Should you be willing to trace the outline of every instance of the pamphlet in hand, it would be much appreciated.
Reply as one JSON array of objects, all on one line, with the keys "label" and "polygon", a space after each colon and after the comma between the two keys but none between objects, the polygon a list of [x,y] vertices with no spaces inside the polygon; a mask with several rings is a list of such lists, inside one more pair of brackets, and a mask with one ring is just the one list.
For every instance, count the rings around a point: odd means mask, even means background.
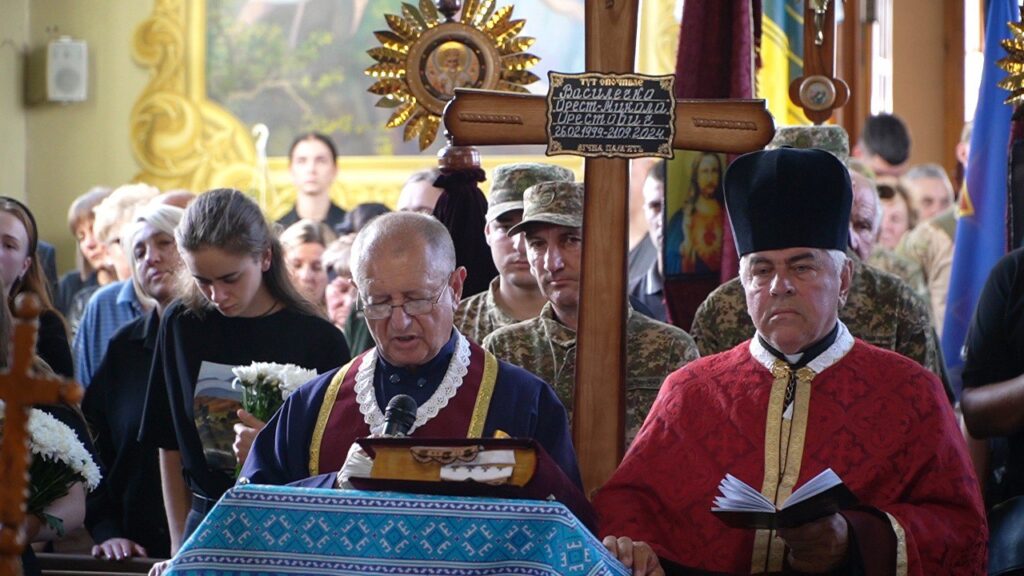
[{"label": "pamphlet in hand", "polygon": [[715,498],[712,513],[729,526],[737,528],[762,529],[772,529],[794,527],[825,517],[857,504],[856,497],[830,467],[794,491],[779,508],[751,486],[729,474],[719,484],[720,496]]}]

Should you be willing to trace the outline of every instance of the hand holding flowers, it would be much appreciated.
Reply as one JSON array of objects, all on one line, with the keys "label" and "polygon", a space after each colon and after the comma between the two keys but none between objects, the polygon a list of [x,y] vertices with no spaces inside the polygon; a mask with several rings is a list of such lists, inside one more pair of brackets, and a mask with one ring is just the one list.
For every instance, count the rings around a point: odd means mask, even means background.
[{"label": "hand holding flowers", "polygon": [[[63,535],[63,520],[45,513],[47,507],[67,495],[74,484],[82,481],[91,492],[99,483],[101,475],[98,467],[85,447],[71,428],[44,411],[32,408],[29,413],[28,428],[32,457],[29,469],[30,479],[30,492],[26,507],[27,513],[39,517],[59,535]],[[0,400],[0,423],[3,419],[5,404]]]},{"label": "hand holding flowers", "polygon": [[288,396],[304,383],[317,376],[317,371],[290,364],[255,362],[247,366],[241,366],[231,369],[237,378],[232,385],[243,392],[243,408],[259,420],[266,422],[277,410]]}]

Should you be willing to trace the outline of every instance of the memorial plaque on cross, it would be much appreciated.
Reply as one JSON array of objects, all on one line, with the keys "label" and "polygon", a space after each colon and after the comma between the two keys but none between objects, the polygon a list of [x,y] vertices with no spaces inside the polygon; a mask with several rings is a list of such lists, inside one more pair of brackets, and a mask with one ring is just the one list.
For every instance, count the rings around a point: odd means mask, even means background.
[{"label": "memorial plaque on cross", "polygon": [[0,398],[5,404],[2,440],[0,444],[0,576],[12,576],[20,572],[19,558],[25,544],[21,528],[24,517],[28,482],[27,473],[30,454],[27,431],[29,409],[35,404],[51,404],[61,401],[74,404],[81,400],[84,391],[78,383],[38,376],[32,368],[41,306],[36,295],[22,294],[15,303],[19,318],[14,324],[13,347],[8,370],[0,371]]},{"label": "memorial plaque on cross", "polygon": [[[625,339],[627,294],[626,272],[629,157],[652,155],[645,150],[649,133],[616,133],[616,143],[589,141],[578,153],[587,157],[585,164],[585,192],[580,307],[578,321],[573,426],[573,437],[587,494],[600,487],[616,468],[622,455],[624,440]],[[545,144],[565,150],[566,141],[549,134],[549,101],[555,97],[457,89],[442,118],[453,145]],[[774,135],[774,125],[763,100],[725,101],[673,101],[671,147],[737,153],[761,149]],[[641,85],[644,79],[632,78],[636,40],[638,0],[609,0],[585,2],[586,73],[579,76],[597,80],[592,84],[626,88],[632,80]],[[586,136],[605,136],[589,131]],[[636,126],[635,119],[625,123]]]}]

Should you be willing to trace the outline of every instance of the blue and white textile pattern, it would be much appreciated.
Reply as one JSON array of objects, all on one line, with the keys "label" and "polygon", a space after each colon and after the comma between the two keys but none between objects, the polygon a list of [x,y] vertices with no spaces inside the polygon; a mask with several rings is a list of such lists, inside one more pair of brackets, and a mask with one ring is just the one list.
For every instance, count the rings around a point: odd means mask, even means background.
[{"label": "blue and white textile pattern", "polygon": [[228,491],[177,555],[169,572],[173,576],[231,574],[250,576],[336,574],[376,574],[473,576],[518,575],[593,575],[626,576],[630,574],[564,506],[556,502],[333,490],[253,485],[237,487]]}]

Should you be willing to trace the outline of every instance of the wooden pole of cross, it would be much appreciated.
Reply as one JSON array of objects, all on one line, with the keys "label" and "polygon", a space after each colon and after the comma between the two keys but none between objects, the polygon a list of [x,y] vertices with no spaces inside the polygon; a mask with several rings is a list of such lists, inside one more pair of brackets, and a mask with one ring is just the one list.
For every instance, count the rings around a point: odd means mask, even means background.
[{"label": "wooden pole of cross", "polygon": [[834,76],[835,60],[835,0],[809,0],[805,3],[803,40],[804,44],[803,75],[793,80],[789,87],[789,95],[792,102],[803,108],[806,116],[816,125],[822,124],[831,117],[834,110],[844,105],[848,100],[850,92],[848,85],[842,80]]},{"label": "wooden pole of cross", "polygon": [[76,382],[37,376],[32,368],[41,306],[37,296],[25,293],[16,299],[16,309],[19,319],[14,322],[13,346],[9,369],[0,372],[0,398],[5,404],[2,440],[0,444],[0,576],[13,576],[19,573],[20,555],[26,543],[21,527],[25,517],[25,503],[28,491],[28,465],[30,456],[27,427],[29,411],[34,404],[50,404],[58,402],[77,403],[82,399],[83,388]]},{"label": "wooden pole of cross", "polygon": [[[581,301],[578,321],[573,426],[573,437],[587,494],[600,487],[617,467],[623,453],[625,409],[624,404],[627,281],[626,274],[629,157],[642,155],[633,152],[616,156],[615,152],[585,160],[585,192],[581,282]],[[548,99],[542,96],[459,89],[444,111],[444,123],[453,146],[547,143],[551,146]],[[760,149],[771,140],[775,128],[763,100],[723,101],[682,101],[674,103],[674,134],[668,147],[737,153]],[[638,0],[586,1],[585,5],[586,71],[603,74],[627,74],[633,71],[636,40]],[[626,137],[624,149],[632,144]]]}]

